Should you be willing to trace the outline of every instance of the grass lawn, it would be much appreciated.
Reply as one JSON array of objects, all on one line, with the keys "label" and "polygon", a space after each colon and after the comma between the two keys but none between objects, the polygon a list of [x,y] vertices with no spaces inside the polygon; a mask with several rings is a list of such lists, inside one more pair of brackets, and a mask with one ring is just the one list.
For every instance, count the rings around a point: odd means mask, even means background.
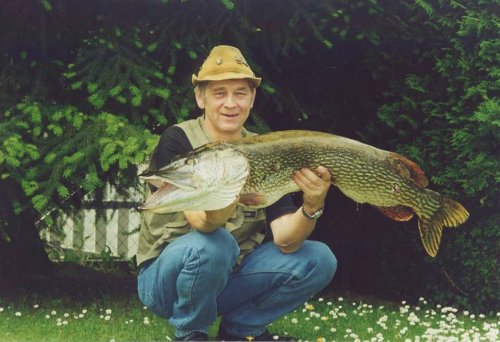
[{"label": "grass lawn", "polygon": [[[353,297],[322,298],[318,297],[270,326],[270,332],[293,336],[304,341],[499,341],[499,326],[500,314],[489,316],[462,311],[428,302],[422,298],[416,305],[410,305],[405,302],[397,303],[382,303],[378,301]],[[173,330],[167,323],[143,307],[133,294],[128,297],[117,297],[109,296],[93,301],[86,305],[81,302],[70,304],[71,301],[39,298],[19,299],[13,302],[0,301],[0,341],[167,341],[174,340]],[[214,338],[217,328],[214,323],[209,335]]]}]

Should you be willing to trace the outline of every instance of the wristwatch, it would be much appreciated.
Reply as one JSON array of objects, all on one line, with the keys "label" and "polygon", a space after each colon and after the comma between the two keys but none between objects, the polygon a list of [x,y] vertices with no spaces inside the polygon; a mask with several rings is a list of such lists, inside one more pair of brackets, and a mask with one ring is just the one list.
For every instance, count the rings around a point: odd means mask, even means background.
[{"label": "wristwatch", "polygon": [[315,220],[319,218],[323,213],[323,208],[322,208],[318,210],[312,214],[307,213],[302,205],[301,210],[302,208],[302,214],[307,218],[311,220]]}]

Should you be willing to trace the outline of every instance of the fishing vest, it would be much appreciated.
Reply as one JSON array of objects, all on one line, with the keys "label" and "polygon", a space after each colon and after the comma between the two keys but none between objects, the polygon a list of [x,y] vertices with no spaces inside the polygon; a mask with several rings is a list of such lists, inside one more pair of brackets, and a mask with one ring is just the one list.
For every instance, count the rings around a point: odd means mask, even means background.
[{"label": "fishing vest", "polygon": [[[138,266],[145,261],[154,258],[158,256],[168,243],[172,241],[176,238],[193,230],[182,212],[161,214],[146,212],[142,212],[137,256],[136,254]],[[263,241],[265,236],[262,232],[265,225],[265,209],[252,209],[238,205],[233,214],[226,223],[224,227],[234,236],[240,248],[240,261],[246,255],[255,249],[255,247]],[[200,116],[199,118],[182,122],[176,125],[184,131],[193,148],[194,149],[212,141],[204,125],[204,116]],[[243,137],[256,134],[243,129]]]}]

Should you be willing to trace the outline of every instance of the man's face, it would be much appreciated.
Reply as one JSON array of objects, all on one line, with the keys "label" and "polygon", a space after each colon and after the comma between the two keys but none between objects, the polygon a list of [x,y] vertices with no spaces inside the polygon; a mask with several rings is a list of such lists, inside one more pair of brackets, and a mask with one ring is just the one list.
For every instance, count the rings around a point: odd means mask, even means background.
[{"label": "man's face", "polygon": [[200,108],[205,110],[205,121],[207,128],[214,136],[218,140],[225,138],[231,139],[239,136],[243,126],[249,115],[250,109],[252,108],[255,96],[255,89],[251,89],[247,80],[243,79],[239,80],[209,81],[205,88],[204,94],[196,90],[196,97],[197,103]]}]

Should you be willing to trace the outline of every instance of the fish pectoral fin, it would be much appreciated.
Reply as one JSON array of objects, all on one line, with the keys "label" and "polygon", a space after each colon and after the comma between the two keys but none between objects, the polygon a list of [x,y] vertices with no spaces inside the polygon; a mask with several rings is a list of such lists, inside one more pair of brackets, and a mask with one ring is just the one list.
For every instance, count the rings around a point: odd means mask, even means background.
[{"label": "fish pectoral fin", "polygon": [[241,179],[224,185],[216,189],[207,190],[204,194],[200,194],[200,195],[196,201],[196,205],[193,206],[191,210],[217,210],[222,209],[227,207],[234,202],[241,190],[243,186],[245,179]]},{"label": "fish pectoral fin", "polygon": [[381,207],[373,205],[372,206],[385,215],[390,218],[396,221],[408,221],[413,217],[414,213],[412,209],[408,207],[400,205],[396,206],[386,207]]},{"label": "fish pectoral fin", "polygon": [[219,189],[217,190],[209,191],[204,194],[200,194],[193,199],[192,203],[187,210],[201,210],[206,211],[219,210],[227,207],[233,203],[237,197],[237,193],[228,191],[224,191],[224,189]]},{"label": "fish pectoral fin", "polygon": [[266,203],[267,199],[265,194],[261,193],[246,193],[244,194],[240,194],[240,203],[244,204],[246,206],[253,207],[262,205]]}]

